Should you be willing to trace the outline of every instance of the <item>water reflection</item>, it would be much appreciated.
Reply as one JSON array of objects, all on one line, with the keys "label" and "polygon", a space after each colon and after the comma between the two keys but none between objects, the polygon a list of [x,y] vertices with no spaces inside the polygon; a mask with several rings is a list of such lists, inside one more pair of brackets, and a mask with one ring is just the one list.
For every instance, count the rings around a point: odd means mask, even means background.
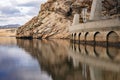
[{"label": "water reflection", "polygon": [[107,60],[112,60],[118,62],[120,61],[120,56],[119,58],[120,54],[120,50],[119,47],[112,47],[110,46],[104,47],[96,45],[91,46],[93,45],[87,45],[75,44],[71,44],[71,46],[70,50],[74,53],[85,54],[83,55],[94,57],[99,59],[99,58]]},{"label": "water reflection", "polygon": [[17,39],[13,38],[10,38],[12,39],[5,37],[7,38],[0,38],[0,80],[52,80],[50,75],[48,75],[48,73],[44,71],[43,72],[40,68],[40,66],[38,62],[37,59],[35,59],[28,53],[24,50],[18,47],[16,43],[17,42],[13,42]]},{"label": "water reflection", "polygon": [[16,45],[17,43],[16,38],[12,37],[0,37],[0,45],[10,46],[11,45]]},{"label": "water reflection", "polygon": [[[83,73],[87,73],[83,75],[85,76],[88,75],[89,72],[90,80],[118,80],[120,79],[119,74],[120,76],[120,51],[119,47],[109,47],[111,46],[103,47],[95,45],[94,46],[88,45],[72,44],[71,45],[71,53],[69,55],[69,60],[73,59],[72,60],[74,68],[75,67],[79,67],[81,64],[82,62],[82,69]],[[89,67],[87,71],[87,66],[89,66]]]},{"label": "water reflection", "polygon": [[51,76],[52,75],[53,80],[118,80],[120,79],[119,74],[120,76],[120,52],[119,48],[113,47],[104,47],[98,46],[84,45],[72,44],[65,40],[41,40],[24,40],[24,44],[23,41],[19,39],[20,40],[17,40],[18,45],[24,49],[32,55],[33,57],[38,59],[40,66],[41,64],[41,69],[48,72]]},{"label": "water reflection", "polygon": [[[37,58],[41,66],[41,69],[46,71],[50,74],[52,75],[53,80],[76,80],[81,79],[81,80],[84,78],[81,75],[81,68],[77,68],[75,69],[69,61],[68,63],[69,46],[69,44],[70,46],[69,41],[63,40],[48,40],[50,41],[42,40],[43,41],[38,40],[34,40],[28,41],[30,40],[25,40],[26,42],[24,43],[20,40],[18,40],[18,45],[23,48],[27,51],[30,52],[30,53],[33,57]],[[29,42],[29,46],[28,44]],[[34,45],[34,49],[33,47]],[[32,49],[34,50],[31,50]]]},{"label": "water reflection", "polygon": [[[17,39],[16,42],[16,46],[13,46],[11,43],[11,46],[1,45],[0,48],[0,80],[9,80],[7,79],[16,80],[120,80],[120,52],[119,48],[113,47],[106,47],[86,45],[74,44],[70,43],[69,40],[58,40],[60,39],[52,40],[39,40],[35,39],[31,40],[25,40]],[[4,50],[9,50],[7,51]]]}]

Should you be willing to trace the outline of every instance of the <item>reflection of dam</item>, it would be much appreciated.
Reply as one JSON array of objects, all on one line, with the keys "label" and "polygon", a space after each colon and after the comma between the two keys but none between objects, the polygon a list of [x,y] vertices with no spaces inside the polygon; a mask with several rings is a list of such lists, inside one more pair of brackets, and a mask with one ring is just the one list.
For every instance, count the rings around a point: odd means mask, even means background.
[{"label": "reflection of dam", "polygon": [[112,47],[106,46],[108,47],[103,47],[95,45],[91,46],[93,45],[87,45],[75,44],[70,45],[73,46],[71,48],[73,52],[74,50],[74,53],[85,54],[91,56],[100,58],[105,59],[118,60],[119,60],[120,56],[119,58],[120,52],[120,51],[119,47]]},{"label": "reflection of dam", "polygon": [[[36,59],[37,59],[41,66],[42,70],[44,70],[46,71],[52,76],[53,80],[120,80],[120,76],[119,78],[120,72],[120,61],[118,56],[120,55],[119,52],[120,52],[119,49],[115,48],[110,49],[111,48],[107,48],[95,46],[96,47],[87,45],[85,47],[84,45],[70,44],[69,41],[61,40],[48,40],[50,41],[44,40],[24,40],[18,39],[17,42],[18,46],[24,49],[25,50]],[[113,53],[117,53],[115,55],[111,54]],[[117,52],[114,52],[114,50],[115,49]],[[109,54],[106,53],[109,52]]]},{"label": "reflection of dam", "polygon": [[[72,51],[72,53],[70,53],[70,59],[71,58],[76,61],[77,61],[77,64],[76,65],[80,63],[78,62],[82,63],[80,62],[87,64],[94,66],[98,67],[96,66],[103,68],[101,69],[106,69],[116,71],[118,71],[119,73],[120,69],[120,49],[118,48],[113,47],[109,47],[105,48],[105,47],[96,46],[84,45],[72,44],[71,50],[70,52]],[[110,61],[112,60],[113,62]]]},{"label": "reflection of dam", "polygon": [[[85,75],[83,76],[89,75],[85,72],[87,72],[87,68],[88,69],[90,73],[89,77],[90,75],[91,80],[118,80],[120,79],[119,77],[120,73],[119,75],[120,71],[120,49],[115,47],[105,47],[97,46],[93,45],[95,46],[88,45],[72,44],[71,45],[69,53],[69,61],[71,61],[72,62],[74,67],[80,67],[78,66],[82,64],[81,63],[83,64],[82,67],[83,68],[82,73]],[[109,73],[112,72],[110,71],[114,72],[119,73],[114,75],[113,73]],[[89,70],[87,67],[89,64]]]}]

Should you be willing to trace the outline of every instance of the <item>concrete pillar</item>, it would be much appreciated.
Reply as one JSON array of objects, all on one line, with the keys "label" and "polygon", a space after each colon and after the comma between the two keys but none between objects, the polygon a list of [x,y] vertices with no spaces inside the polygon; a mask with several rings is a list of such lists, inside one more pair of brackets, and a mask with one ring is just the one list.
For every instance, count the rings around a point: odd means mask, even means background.
[{"label": "concrete pillar", "polygon": [[102,0],[93,0],[91,10],[90,16],[90,20],[100,20],[101,18],[102,6]]},{"label": "concrete pillar", "polygon": [[82,11],[82,15],[84,24],[86,21],[87,23],[87,16],[86,18],[87,14],[87,8],[83,8]]},{"label": "concrete pillar", "polygon": [[74,17],[72,26],[75,25],[79,24],[79,14],[75,14]]},{"label": "concrete pillar", "polygon": [[85,32],[81,32],[80,41],[85,41]]},{"label": "concrete pillar", "polygon": [[116,31],[117,35],[118,33],[119,39],[119,43],[120,41],[120,31]]}]

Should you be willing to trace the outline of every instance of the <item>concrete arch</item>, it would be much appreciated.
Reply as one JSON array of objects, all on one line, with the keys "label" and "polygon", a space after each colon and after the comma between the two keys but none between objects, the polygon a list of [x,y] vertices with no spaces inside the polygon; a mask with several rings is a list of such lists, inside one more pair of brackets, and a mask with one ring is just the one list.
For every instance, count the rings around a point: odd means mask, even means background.
[{"label": "concrete arch", "polygon": [[119,36],[119,43],[120,41],[120,31],[115,31]]},{"label": "concrete arch", "polygon": [[119,36],[115,31],[110,31],[107,35],[106,37],[107,39],[108,44],[110,42],[114,43],[119,42]]},{"label": "concrete arch", "polygon": [[95,32],[94,37],[94,42],[96,42],[100,41],[101,36],[100,32]]},{"label": "concrete arch", "polygon": [[109,32],[110,31],[98,31],[94,33],[94,37],[95,36],[97,41],[100,42],[106,42],[107,40],[107,38],[106,37]]},{"label": "concrete arch", "polygon": [[86,32],[85,35],[85,43],[87,41],[87,37],[89,33],[90,32]]},{"label": "concrete arch", "polygon": [[76,40],[78,43],[79,39],[79,33],[77,31],[76,36]]},{"label": "concrete arch", "polygon": [[76,35],[78,34],[74,33],[74,39],[72,40],[76,40]]},{"label": "concrete arch", "polygon": [[95,32],[86,32],[84,38],[85,36],[85,40],[89,42],[92,42],[93,41],[94,33]]},{"label": "concrete arch", "polygon": [[80,34],[79,32],[78,37],[79,42],[80,40],[81,32]]},{"label": "concrete arch", "polygon": [[83,41],[81,42],[85,41],[85,32],[81,32],[80,39],[80,41]]}]

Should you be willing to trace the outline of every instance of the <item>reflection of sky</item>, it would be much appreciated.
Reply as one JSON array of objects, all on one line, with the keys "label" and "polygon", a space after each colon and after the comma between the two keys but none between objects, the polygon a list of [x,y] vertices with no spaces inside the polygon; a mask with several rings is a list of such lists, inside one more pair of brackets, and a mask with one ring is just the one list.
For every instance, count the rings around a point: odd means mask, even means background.
[{"label": "reflection of sky", "polygon": [[51,77],[45,72],[40,70],[39,64],[38,63],[36,59],[34,59],[28,54],[23,50],[19,48],[16,46],[0,46],[0,80],[51,80]]}]

